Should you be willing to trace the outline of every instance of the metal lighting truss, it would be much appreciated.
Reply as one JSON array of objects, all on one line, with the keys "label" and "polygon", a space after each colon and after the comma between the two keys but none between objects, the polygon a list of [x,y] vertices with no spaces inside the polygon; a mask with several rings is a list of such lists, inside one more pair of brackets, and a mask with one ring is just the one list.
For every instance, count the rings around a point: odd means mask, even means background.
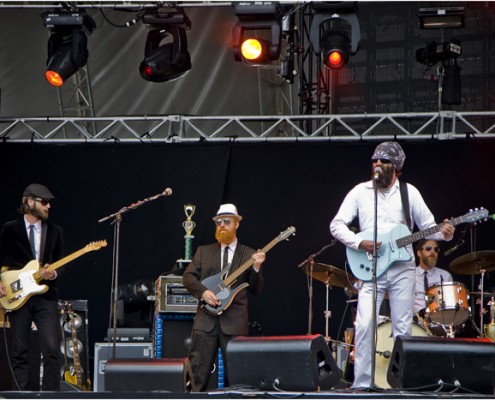
[{"label": "metal lighting truss", "polygon": [[[92,117],[0,117],[0,139],[4,142],[54,142],[65,143],[114,141],[125,142],[148,142],[173,143],[207,141],[212,142],[232,141],[245,142],[255,142],[341,141],[384,140],[388,139],[411,140],[431,139],[435,140],[477,138],[495,139],[495,112],[464,112],[443,111],[439,112],[407,113],[327,115],[227,116],[193,116],[179,115]],[[308,131],[306,127],[317,126],[314,130]]]}]

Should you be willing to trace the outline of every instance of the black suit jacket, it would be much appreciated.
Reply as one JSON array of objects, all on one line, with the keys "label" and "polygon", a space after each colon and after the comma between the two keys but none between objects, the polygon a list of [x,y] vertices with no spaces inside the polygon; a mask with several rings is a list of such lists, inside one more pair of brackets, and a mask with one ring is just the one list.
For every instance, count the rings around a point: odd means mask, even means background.
[{"label": "black suit jacket", "polygon": [[[5,223],[0,232],[0,266],[6,266],[11,270],[15,270],[22,269],[27,263],[35,258],[31,250],[23,216],[15,220]],[[62,258],[63,254],[63,233],[62,228],[49,222],[42,222],[42,230],[40,250],[41,259],[40,264],[52,263]],[[55,280],[42,282],[48,285],[49,290],[41,295],[48,299],[58,299],[58,292]],[[62,271],[58,269],[57,273],[59,277]]]},{"label": "black suit jacket", "polygon": [[[248,297],[247,290],[243,289],[234,298],[230,306],[219,316],[210,314],[201,307],[201,302],[198,307],[193,328],[207,332],[211,331],[218,319],[223,333],[230,335],[248,335],[249,329],[248,302]],[[183,282],[188,291],[196,297],[200,299],[203,292],[208,289],[200,282],[210,276],[220,273],[221,263],[221,246],[218,242],[209,245],[201,246],[198,248],[191,262],[185,271],[183,277]],[[239,278],[234,287],[244,282],[249,282],[248,290],[254,294],[256,294],[262,289],[264,281],[261,267],[258,273],[251,267],[239,276]],[[230,272],[232,272],[249,260],[256,250],[243,245],[238,242],[231,264]]]}]

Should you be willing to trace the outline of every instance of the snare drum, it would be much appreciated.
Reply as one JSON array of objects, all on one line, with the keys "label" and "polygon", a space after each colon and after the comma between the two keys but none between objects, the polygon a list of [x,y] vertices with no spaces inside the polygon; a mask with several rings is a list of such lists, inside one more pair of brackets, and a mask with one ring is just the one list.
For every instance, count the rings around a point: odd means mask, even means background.
[{"label": "snare drum", "polygon": [[468,303],[469,297],[468,293],[464,285],[459,282],[444,282],[429,287],[427,291],[427,306],[428,319],[432,322],[443,325],[457,325],[462,323],[470,317],[470,311]]},{"label": "snare drum", "polygon": [[[375,360],[375,383],[378,387],[385,388],[390,388],[387,379],[387,373],[394,345],[392,330],[392,322],[385,322],[377,326],[377,345],[376,350],[377,352]],[[414,323],[412,326],[412,336],[428,336],[428,332],[420,326]]]}]

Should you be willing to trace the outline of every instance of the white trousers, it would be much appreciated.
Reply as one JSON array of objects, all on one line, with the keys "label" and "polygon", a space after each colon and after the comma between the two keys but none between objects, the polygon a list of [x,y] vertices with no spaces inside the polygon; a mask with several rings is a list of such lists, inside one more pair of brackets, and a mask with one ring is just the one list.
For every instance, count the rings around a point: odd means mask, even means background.
[{"label": "white trousers", "polygon": [[[393,336],[394,340],[399,335],[411,335],[414,304],[415,276],[415,265],[403,262],[395,264],[377,280],[377,299],[376,310],[377,322],[380,307],[386,292],[388,292],[390,307]],[[355,351],[353,388],[367,388],[371,386],[371,362],[372,352],[375,348],[372,344],[372,282],[363,282],[359,292],[355,331]]]}]

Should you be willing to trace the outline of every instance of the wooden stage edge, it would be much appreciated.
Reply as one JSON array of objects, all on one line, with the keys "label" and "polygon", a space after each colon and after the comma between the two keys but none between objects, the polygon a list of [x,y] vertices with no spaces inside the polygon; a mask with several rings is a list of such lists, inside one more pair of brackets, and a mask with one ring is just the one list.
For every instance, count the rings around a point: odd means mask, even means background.
[{"label": "wooden stage edge", "polygon": [[369,391],[347,389],[349,390],[333,390],[317,392],[263,392],[251,390],[222,390],[200,393],[188,393],[161,391],[133,392],[61,392],[50,392],[8,391],[0,392],[0,399],[192,399],[288,399],[387,399],[478,399],[495,399],[494,394],[488,395],[468,393],[428,392],[419,392],[392,390]]}]

